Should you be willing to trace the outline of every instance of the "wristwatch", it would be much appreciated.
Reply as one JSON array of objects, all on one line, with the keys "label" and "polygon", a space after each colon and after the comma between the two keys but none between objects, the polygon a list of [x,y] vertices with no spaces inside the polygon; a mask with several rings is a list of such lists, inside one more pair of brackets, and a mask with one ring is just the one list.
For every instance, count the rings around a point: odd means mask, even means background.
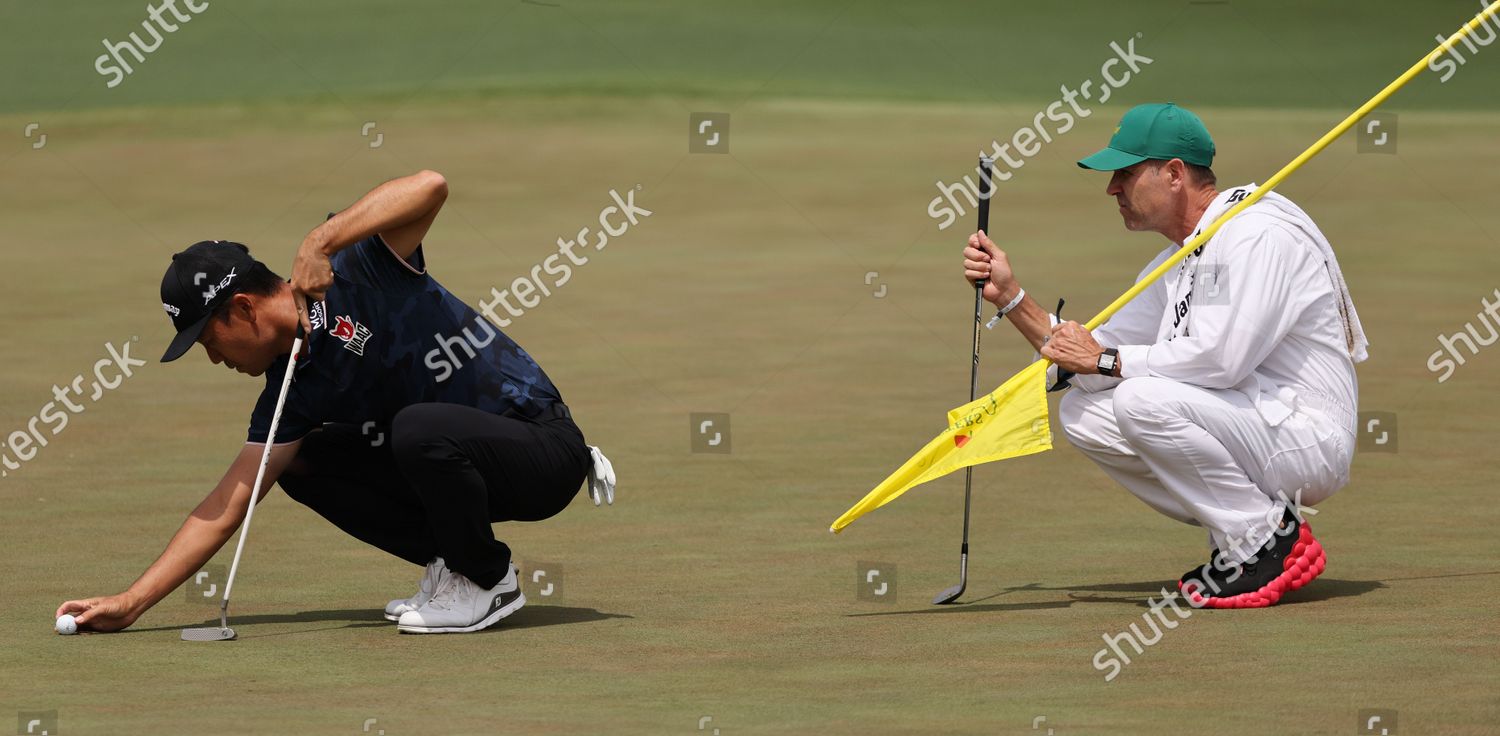
[{"label": "wristwatch", "polygon": [[1119,369],[1118,350],[1113,348],[1104,348],[1097,362],[1097,368],[1100,374],[1107,376],[1118,377],[1119,373]]}]

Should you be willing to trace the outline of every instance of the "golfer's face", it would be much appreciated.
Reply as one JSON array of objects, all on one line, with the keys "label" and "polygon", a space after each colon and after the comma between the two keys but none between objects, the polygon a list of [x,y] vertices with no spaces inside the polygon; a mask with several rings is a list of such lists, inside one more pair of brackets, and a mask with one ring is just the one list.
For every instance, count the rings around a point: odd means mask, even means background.
[{"label": "golfer's face", "polygon": [[275,357],[257,338],[257,333],[252,323],[231,313],[227,320],[220,316],[211,318],[198,339],[214,364],[223,364],[232,369],[253,376],[260,376],[266,371]]},{"label": "golfer's face", "polygon": [[1115,199],[1126,228],[1132,231],[1151,230],[1163,199],[1159,179],[1156,175],[1156,167],[1146,161],[1114,172],[1106,192]]}]

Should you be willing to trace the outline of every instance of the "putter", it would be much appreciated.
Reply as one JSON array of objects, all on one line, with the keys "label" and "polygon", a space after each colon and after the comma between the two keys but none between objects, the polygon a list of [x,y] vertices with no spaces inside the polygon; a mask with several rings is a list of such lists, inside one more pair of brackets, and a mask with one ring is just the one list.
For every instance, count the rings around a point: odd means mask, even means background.
[{"label": "putter", "polygon": [[247,514],[241,526],[235,553],[225,586],[219,614],[220,626],[183,629],[181,633],[181,641],[234,641],[237,637],[236,632],[228,626],[227,611],[232,587],[263,482],[278,425],[287,396],[305,334],[299,320],[297,336],[294,342],[269,430],[254,486],[248,502]]},{"label": "putter", "polygon": [[[957,600],[965,591],[967,579],[967,561],[969,549],[969,533],[973,467],[965,467],[964,509],[961,554],[960,579],[958,584],[943,591],[932,600],[935,605],[949,604]],[[978,375],[984,280],[977,280],[974,285],[974,316],[970,388],[969,397],[970,403],[976,399]],[[987,235],[992,184],[992,172],[993,160],[982,155],[979,159],[979,200],[977,205],[978,229]]]}]

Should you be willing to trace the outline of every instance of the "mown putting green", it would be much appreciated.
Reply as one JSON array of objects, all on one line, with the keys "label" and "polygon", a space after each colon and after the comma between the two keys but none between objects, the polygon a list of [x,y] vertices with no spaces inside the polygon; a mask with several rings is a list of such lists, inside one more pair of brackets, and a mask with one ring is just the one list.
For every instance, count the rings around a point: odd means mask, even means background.
[{"label": "mown putting green", "polygon": [[[1357,456],[1353,481],[1310,521],[1330,554],[1326,575],[1273,610],[1194,612],[1107,682],[1091,662],[1106,636],[1143,624],[1146,601],[1203,555],[1202,533],[1156,516],[1070,448],[978,469],[969,588],[961,606],[932,608],[930,596],[956,580],[962,482],[956,475],[917,490],[832,537],[826,525],[930,437],[966,395],[970,297],[956,258],[971,217],[942,232],[925,212],[937,180],[959,177],[982,146],[1028,123],[1058,84],[1074,84],[1096,71],[1107,43],[1146,23],[1167,49],[1134,87],[1042,151],[1001,188],[991,220],[1029,291],[1082,320],[1120,293],[1161,242],[1123,231],[1098,177],[1071,165],[1103,142],[1125,104],[1180,92],[1215,132],[1222,185],[1264,179],[1476,9],[1365,4],[1354,20],[1292,6],[1095,8],[1075,53],[1061,10],[977,14],[947,6],[704,11],[665,2],[632,12],[566,3],[562,8],[519,3],[494,18],[494,49],[528,35],[584,54],[567,67],[518,66],[520,57],[438,48],[442,34],[474,34],[490,16],[404,17],[441,59],[372,71],[360,65],[317,67],[330,43],[370,62],[377,19],[277,5],[264,16],[214,4],[120,86],[121,103],[89,90],[65,104],[56,87],[86,88],[97,38],[122,36],[143,12],[19,9],[40,38],[83,37],[48,53],[8,100],[0,131],[41,123],[45,147],[16,134],[1,150],[0,204],[6,225],[4,433],[23,428],[54,390],[128,342],[132,357],[155,358],[170,337],[156,291],[167,256],[201,237],[237,238],[283,273],[305,231],[382,179],[428,166],[446,174],[453,193],[426,246],[433,275],[473,301],[524,274],[629,187],[652,213],[508,328],[557,381],[589,439],[609,452],[621,479],[616,506],[597,510],[584,499],[547,523],[497,526],[527,571],[543,565],[561,585],[495,629],[472,636],[402,637],[379,614],[385,600],[410,593],[420,571],[351,540],[277,491],[258,512],[230,612],[239,642],[201,645],[178,641],[179,630],[215,618],[214,606],[176,592],[124,634],[59,637],[51,631],[58,602],[123,589],[150,561],[237,451],[259,383],[212,365],[198,352],[175,364],[139,366],[0,482],[0,578],[9,582],[0,636],[0,711],[57,711],[61,733],[361,733],[497,733],[1025,733],[1352,733],[1360,709],[1396,709],[1405,732],[1488,733],[1497,718],[1493,477],[1496,356],[1481,350],[1440,385],[1426,364],[1441,335],[1463,330],[1498,284],[1500,216],[1490,202],[1500,159],[1492,90],[1500,60],[1480,53],[1446,86],[1427,78],[1400,99],[1399,156],[1359,154],[1344,140],[1281,189],[1314,216],[1337,250],[1374,346],[1361,371],[1361,410],[1395,413],[1397,446]],[[731,155],[688,155],[686,118],[693,111],[732,112]],[[1207,71],[1272,51],[1282,28],[1288,43],[1236,105],[1228,83],[1205,88]],[[1030,358],[1017,335],[985,333],[982,385],[995,386]],[[690,414],[730,413],[731,453],[691,452]],[[732,23],[782,46],[702,42],[702,65],[671,45]],[[891,603],[857,599],[858,565],[893,563]],[[191,53],[211,46],[222,35],[235,76],[197,77]],[[1004,74],[974,66],[980,38],[1006,53]],[[1188,32],[1209,12],[1228,17],[1215,43]],[[878,74],[840,55],[853,49],[910,75]],[[1028,60],[1004,50],[1008,33],[1042,51]],[[1312,26],[1349,42],[1314,50]],[[963,70],[942,63],[950,42]]]}]

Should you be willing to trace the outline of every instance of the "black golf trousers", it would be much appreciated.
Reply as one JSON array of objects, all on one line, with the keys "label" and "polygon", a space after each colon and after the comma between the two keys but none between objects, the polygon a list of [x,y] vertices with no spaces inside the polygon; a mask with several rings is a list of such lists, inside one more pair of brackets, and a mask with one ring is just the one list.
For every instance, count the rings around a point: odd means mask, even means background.
[{"label": "black golf trousers", "polygon": [[560,403],[537,418],[493,414],[458,404],[428,403],[405,407],[387,427],[328,424],[304,437],[296,457],[278,481],[287,494],[355,538],[421,566],[440,555],[448,568],[484,587],[492,588],[505,576],[512,557],[508,546],[494,537],[491,522],[543,520],[559,513],[570,503],[587,476],[591,456],[581,432]]}]

